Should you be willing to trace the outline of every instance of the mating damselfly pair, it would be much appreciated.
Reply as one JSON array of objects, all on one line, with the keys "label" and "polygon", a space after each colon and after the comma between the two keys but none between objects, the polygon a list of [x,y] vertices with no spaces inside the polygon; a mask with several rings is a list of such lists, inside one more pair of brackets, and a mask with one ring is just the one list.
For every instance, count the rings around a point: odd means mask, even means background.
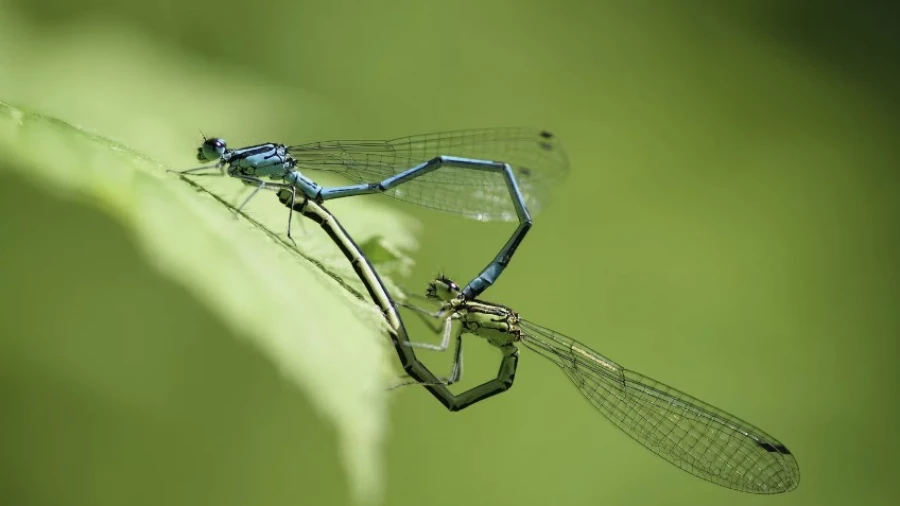
[{"label": "mating damselfly pair", "polygon": [[[288,210],[287,234],[290,238],[293,211],[320,224],[342,251],[386,319],[397,354],[411,384],[422,385],[451,411],[458,411],[511,388],[519,361],[518,344],[550,360],[564,372],[587,400],[611,422],[641,444],[678,467],[705,480],[736,490],[758,493],[775,493],[793,490],[799,482],[799,468],[793,455],[781,442],[751,424],[677,390],[624,367],[572,339],[524,320],[508,307],[480,300],[479,296],[498,280],[532,225],[532,216],[548,204],[550,190],[568,175],[568,160],[555,136],[546,131],[523,128],[495,128],[419,135],[384,141],[331,141],[292,145],[268,143],[230,150],[221,138],[205,138],[196,157],[211,164],[184,171],[180,174],[227,174],[255,188],[239,209],[262,190],[273,190]],[[432,280],[423,299],[439,301],[441,307],[433,312],[405,301],[401,304],[432,323],[432,329],[441,336],[440,345],[411,340],[391,296],[367,258],[323,203],[334,198],[382,193],[416,205],[483,221],[519,221],[516,229],[487,267],[463,287],[444,277]],[[463,366],[462,335],[477,335],[503,352],[497,378],[455,395],[447,387],[461,379]],[[439,378],[417,358],[413,348],[447,351],[453,342],[453,366],[447,378]],[[354,184],[325,188],[308,177],[311,172],[339,173]]]}]

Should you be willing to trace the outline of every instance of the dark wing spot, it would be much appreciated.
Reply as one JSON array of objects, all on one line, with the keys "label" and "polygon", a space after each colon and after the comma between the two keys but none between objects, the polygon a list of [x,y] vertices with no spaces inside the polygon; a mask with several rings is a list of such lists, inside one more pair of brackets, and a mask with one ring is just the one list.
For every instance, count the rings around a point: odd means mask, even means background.
[{"label": "dark wing spot", "polygon": [[540,136],[546,139],[551,139],[553,136],[553,134],[547,131],[542,131],[540,134]]},{"label": "dark wing spot", "polygon": [[553,149],[553,147],[551,143],[545,142],[540,142],[539,145],[542,149],[549,151]]},{"label": "dark wing spot", "polygon": [[767,441],[759,441],[758,445],[767,451],[773,453],[778,453],[788,455],[792,454],[782,443],[774,444]]}]

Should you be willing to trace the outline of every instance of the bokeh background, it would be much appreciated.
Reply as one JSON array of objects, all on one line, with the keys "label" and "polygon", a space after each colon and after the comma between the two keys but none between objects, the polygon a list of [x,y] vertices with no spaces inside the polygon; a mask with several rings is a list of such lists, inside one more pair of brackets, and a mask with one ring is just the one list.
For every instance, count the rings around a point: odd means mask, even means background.
[{"label": "bokeh background", "polygon": [[[392,395],[385,503],[393,505],[518,504],[700,504],[881,505],[899,499],[896,417],[900,270],[897,263],[898,41],[896,9],[874,2],[731,1],[628,2],[444,1],[225,1],[3,0],[0,13],[0,98],[37,109],[134,147],[173,166],[190,166],[199,128],[240,142],[393,137],[421,132],[492,125],[534,125],[552,130],[565,142],[573,171],[488,299],[514,306],[524,317],[564,332],[619,361],[748,419],[783,440],[797,456],[803,476],[798,490],[776,498],[740,494],[694,479],[641,448],[596,414],[555,368],[524,351],[513,390],[461,413],[449,414],[422,389],[404,388]],[[349,504],[348,484],[337,455],[334,430],[256,349],[237,336],[181,287],[153,271],[122,226],[92,206],[54,196],[25,180],[7,175],[0,186],[0,343],[7,343],[0,359],[0,496],[9,505]],[[409,287],[420,287],[438,268],[463,280],[475,274],[505,239],[511,225],[481,224],[405,207],[424,224]],[[466,348],[466,388],[495,373],[497,351],[470,339]],[[449,367],[449,357],[426,356],[433,368]]]}]

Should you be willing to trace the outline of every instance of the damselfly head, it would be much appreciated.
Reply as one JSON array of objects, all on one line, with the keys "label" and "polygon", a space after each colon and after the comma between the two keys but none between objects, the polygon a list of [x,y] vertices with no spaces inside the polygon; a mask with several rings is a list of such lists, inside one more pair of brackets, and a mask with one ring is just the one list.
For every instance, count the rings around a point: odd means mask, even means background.
[{"label": "damselfly head", "polygon": [[461,291],[458,285],[450,279],[443,277],[438,277],[438,278],[430,282],[426,290],[426,295],[428,298],[437,299],[443,301],[448,301],[460,295]]},{"label": "damselfly head", "polygon": [[214,161],[220,159],[227,149],[225,140],[220,138],[204,138],[204,141],[198,149],[197,158],[200,161]]}]

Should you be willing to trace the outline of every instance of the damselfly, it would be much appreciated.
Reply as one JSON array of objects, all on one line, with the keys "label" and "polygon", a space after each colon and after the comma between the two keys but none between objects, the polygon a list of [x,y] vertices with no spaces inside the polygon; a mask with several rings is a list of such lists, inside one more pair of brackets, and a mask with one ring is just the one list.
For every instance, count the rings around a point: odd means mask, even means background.
[{"label": "damselfly", "polygon": [[678,390],[624,367],[570,338],[522,319],[508,307],[465,297],[457,284],[442,276],[429,284],[425,297],[441,301],[441,308],[433,313],[410,304],[404,306],[444,323],[432,327],[443,335],[440,345],[412,342],[407,345],[445,352],[454,340],[454,361],[449,377],[443,382],[448,386],[462,377],[462,335],[471,334],[481,337],[501,350],[503,356],[497,378],[455,396],[451,409],[462,409],[512,387],[518,362],[518,343],[550,360],[562,370],[591,404],[615,425],[644,446],[674,465],[700,478],[725,487],[747,492],[768,494],[792,491],[799,483],[799,468],[795,458],[785,445],[755,426]]},{"label": "damselfly", "polygon": [[[279,190],[282,203],[293,209],[298,200],[297,193],[318,203],[337,198],[376,193],[383,193],[409,203],[478,220],[519,221],[518,227],[491,263],[462,290],[469,298],[477,297],[498,279],[532,225],[532,216],[549,203],[549,189],[568,175],[568,161],[555,136],[546,131],[524,128],[491,128],[418,135],[384,141],[332,141],[293,145],[268,143],[231,150],[222,138],[206,138],[198,150],[197,159],[215,164],[179,171],[183,174],[196,173],[212,169],[236,178],[256,188],[239,207],[241,210],[261,189]],[[316,171],[338,174],[358,184],[326,188],[309,179],[301,172]],[[288,215],[288,237],[291,237],[291,213]]]}]

